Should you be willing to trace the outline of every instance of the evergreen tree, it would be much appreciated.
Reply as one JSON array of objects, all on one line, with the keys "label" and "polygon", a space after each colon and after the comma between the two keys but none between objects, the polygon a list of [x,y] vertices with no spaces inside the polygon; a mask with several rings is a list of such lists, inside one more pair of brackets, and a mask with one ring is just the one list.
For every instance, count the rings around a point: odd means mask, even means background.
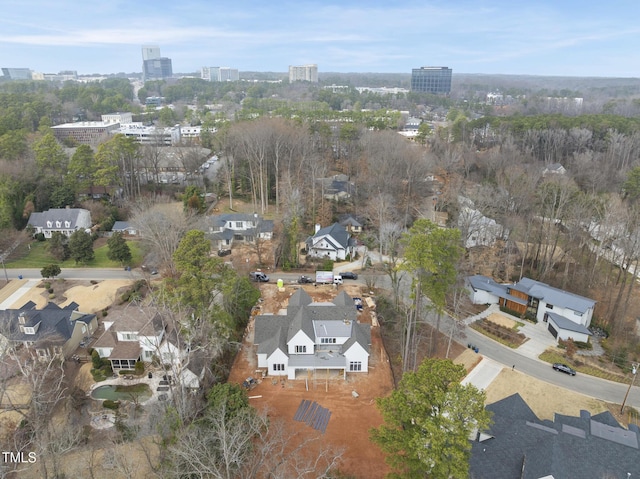
[{"label": "evergreen tree", "polygon": [[117,261],[123,264],[130,262],[132,258],[131,250],[130,250],[129,246],[124,238],[122,233],[118,232],[114,232],[107,242],[108,251],[107,254],[108,259],[113,261]]},{"label": "evergreen tree", "polygon": [[85,264],[95,258],[95,254],[93,248],[93,240],[90,234],[78,229],[71,236],[68,243],[70,255],[71,258],[75,260],[76,264]]},{"label": "evergreen tree", "polygon": [[372,441],[378,444],[384,452],[388,453],[387,462],[394,469],[389,478],[429,479],[464,479],[468,477],[471,446],[469,438],[473,431],[486,429],[490,424],[490,414],[485,408],[485,393],[471,384],[462,386],[459,382],[467,375],[464,366],[455,364],[449,360],[426,359],[415,372],[405,372],[398,387],[389,397],[376,399],[377,405],[384,418],[384,424],[370,431]]}]

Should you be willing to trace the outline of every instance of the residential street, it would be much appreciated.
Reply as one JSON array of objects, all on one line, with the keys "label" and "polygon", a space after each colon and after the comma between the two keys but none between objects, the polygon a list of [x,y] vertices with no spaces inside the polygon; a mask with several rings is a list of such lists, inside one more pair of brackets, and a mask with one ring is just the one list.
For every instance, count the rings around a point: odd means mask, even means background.
[{"label": "residential street", "polygon": [[[536,356],[546,348],[545,340],[552,339],[541,325],[538,331],[537,326],[527,325],[522,331],[531,339],[515,351],[467,327],[463,330],[467,338],[458,340],[464,344],[470,343],[478,347],[480,354],[510,368],[515,365],[518,371],[542,380],[597,399],[620,404],[623,400],[628,388],[628,384],[622,384],[580,374],[573,377],[554,371],[549,364],[539,360]],[[65,268],[59,277],[71,280],[93,280],[138,279],[145,278],[146,273],[139,270],[128,271],[118,269]],[[367,276],[376,276],[376,287],[390,290],[390,281],[387,275],[370,273],[360,272],[358,280],[345,280],[346,282],[364,285]],[[6,269],[9,279],[18,279],[20,274],[24,280],[41,280],[40,269]],[[285,283],[295,283],[300,273],[269,272],[270,282],[274,282],[278,279],[283,279]],[[637,384],[630,391],[626,404],[640,409],[640,388]],[[400,284],[405,301],[409,299],[410,289],[409,277],[405,276]],[[449,316],[443,315],[440,329],[447,334],[450,330],[453,321]],[[358,271],[360,261],[341,267],[339,271]]]}]

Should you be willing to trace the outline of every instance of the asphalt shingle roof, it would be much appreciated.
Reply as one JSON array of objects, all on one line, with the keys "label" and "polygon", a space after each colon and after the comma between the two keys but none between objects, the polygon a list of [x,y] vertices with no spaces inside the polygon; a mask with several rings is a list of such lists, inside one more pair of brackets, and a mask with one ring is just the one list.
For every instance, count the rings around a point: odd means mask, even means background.
[{"label": "asphalt shingle roof", "polygon": [[606,477],[627,478],[627,473],[637,473],[640,465],[640,430],[636,428],[624,429],[618,424],[610,413],[606,412],[592,417],[587,411],[581,411],[580,418],[556,414],[553,421],[540,421],[518,393],[486,407],[493,412],[493,423],[488,433],[493,437],[481,442],[473,441],[469,475],[473,479],[511,479],[515,478],[532,479],[551,477],[555,479],[598,478]]}]

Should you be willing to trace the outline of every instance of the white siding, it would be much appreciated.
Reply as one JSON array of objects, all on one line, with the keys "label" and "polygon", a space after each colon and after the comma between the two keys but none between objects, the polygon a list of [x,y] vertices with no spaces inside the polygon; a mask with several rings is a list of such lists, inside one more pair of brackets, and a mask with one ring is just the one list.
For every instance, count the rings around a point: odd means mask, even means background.
[{"label": "white siding", "polygon": [[361,372],[368,372],[368,361],[369,353],[358,343],[354,343],[344,354],[346,361],[346,372],[349,373],[350,371],[350,363],[355,362],[361,362]]},{"label": "white siding", "polygon": [[[289,355],[302,354],[314,354],[314,344],[312,340],[302,331],[298,331],[294,336],[288,343],[287,346]],[[296,353],[296,346],[306,346],[306,353]]]},{"label": "white siding", "polygon": [[[287,375],[288,365],[288,357],[282,350],[278,349],[269,356],[267,360],[268,374],[275,376],[280,376]],[[275,369],[274,365],[284,365],[283,371],[279,369],[277,370]]]}]

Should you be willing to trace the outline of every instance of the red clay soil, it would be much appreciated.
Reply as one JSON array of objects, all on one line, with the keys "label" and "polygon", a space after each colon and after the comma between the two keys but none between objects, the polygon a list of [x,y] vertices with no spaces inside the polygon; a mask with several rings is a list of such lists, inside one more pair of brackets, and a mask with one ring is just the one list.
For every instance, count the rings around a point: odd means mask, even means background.
[{"label": "red clay soil", "polygon": [[[369,361],[369,372],[360,374],[348,373],[346,381],[341,377],[328,379],[320,373],[313,378],[290,380],[266,376],[250,393],[250,403],[259,410],[267,409],[269,416],[283,420],[300,440],[314,438],[319,440],[319,445],[329,445],[344,451],[338,468],[342,473],[353,477],[373,479],[384,477],[389,470],[384,460],[384,455],[377,446],[369,442],[369,429],[382,424],[382,418],[375,405],[375,398],[387,396],[393,388],[392,376],[387,355],[382,344],[379,327],[372,327],[372,342]],[[252,345],[254,324],[252,319],[247,329],[241,350],[235,360],[229,381],[240,384],[249,376],[260,378],[257,368],[256,348]],[[303,399],[314,401],[332,413],[324,434],[301,422],[294,421],[294,416]],[[287,305],[289,296],[295,291],[294,287],[287,286],[284,292],[278,292],[275,285],[261,285],[263,297],[260,313],[277,313]],[[304,286],[315,301],[330,301],[338,292],[331,286]],[[359,316],[359,322],[371,324],[371,312],[366,308]],[[346,292],[352,296],[361,296],[357,286],[344,285]]]}]

